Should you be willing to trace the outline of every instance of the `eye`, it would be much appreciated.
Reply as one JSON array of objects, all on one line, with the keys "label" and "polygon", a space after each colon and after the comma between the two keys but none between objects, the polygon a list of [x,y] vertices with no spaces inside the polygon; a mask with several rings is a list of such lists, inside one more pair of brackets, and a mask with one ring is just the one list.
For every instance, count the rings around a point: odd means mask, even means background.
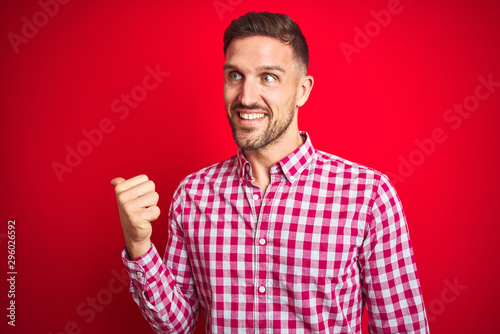
[{"label": "eye", "polygon": [[263,81],[266,82],[272,82],[276,81],[276,77],[272,75],[268,74],[265,74],[263,77]]},{"label": "eye", "polygon": [[242,77],[240,73],[236,72],[231,72],[229,75],[230,79],[234,80],[238,80],[242,78],[240,77]]}]

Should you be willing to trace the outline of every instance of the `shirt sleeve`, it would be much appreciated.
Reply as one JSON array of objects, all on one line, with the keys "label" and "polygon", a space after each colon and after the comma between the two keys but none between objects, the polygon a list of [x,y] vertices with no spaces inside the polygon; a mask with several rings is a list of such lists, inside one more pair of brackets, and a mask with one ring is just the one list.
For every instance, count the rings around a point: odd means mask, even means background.
[{"label": "shirt sleeve", "polygon": [[143,315],[152,327],[156,333],[192,333],[195,329],[199,314],[199,305],[192,273],[187,258],[187,253],[182,233],[176,228],[177,224],[175,220],[175,204],[173,200],[169,215],[169,237],[165,254],[170,254],[169,266],[163,261],[154,245],[149,249],[147,253],[133,261],[129,259],[126,249],[122,253],[122,259],[130,276],[130,284],[129,291],[134,300],[138,305]]},{"label": "shirt sleeve", "polygon": [[369,333],[429,333],[429,329],[413,252],[406,220],[400,200],[393,186],[385,175],[381,175],[380,181],[373,194],[371,215],[366,236],[359,257],[362,273],[362,293],[367,305]]}]

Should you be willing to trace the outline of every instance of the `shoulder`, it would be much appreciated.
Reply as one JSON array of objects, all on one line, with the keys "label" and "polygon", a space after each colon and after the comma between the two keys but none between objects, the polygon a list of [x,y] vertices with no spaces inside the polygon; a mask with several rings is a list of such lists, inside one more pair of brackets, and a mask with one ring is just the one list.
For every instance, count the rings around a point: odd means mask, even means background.
[{"label": "shoulder", "polygon": [[328,182],[332,182],[343,191],[346,191],[347,196],[351,196],[360,195],[370,200],[371,207],[375,201],[390,202],[394,204],[400,200],[394,187],[387,176],[379,171],[370,167],[357,163],[348,160],[325,152],[316,150],[315,159],[316,169],[320,171],[323,175],[327,172],[328,178]]},{"label": "shoulder", "polygon": [[381,179],[382,179],[386,176],[375,169],[371,168],[359,163],[353,162],[330,153],[318,150],[315,150],[315,167],[329,172],[337,177],[341,177],[351,181],[359,179],[370,181],[378,185]]},{"label": "shoulder", "polygon": [[238,178],[237,167],[238,169],[236,155],[234,156],[199,170],[186,176],[180,183],[176,192],[176,193],[182,190],[189,191],[191,190],[198,191],[208,186],[212,186]]}]

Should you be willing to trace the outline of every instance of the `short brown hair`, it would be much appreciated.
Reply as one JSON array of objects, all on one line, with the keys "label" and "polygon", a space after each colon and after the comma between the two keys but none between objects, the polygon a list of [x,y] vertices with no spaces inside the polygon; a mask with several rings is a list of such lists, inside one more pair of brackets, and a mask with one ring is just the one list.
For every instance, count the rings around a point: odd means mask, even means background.
[{"label": "short brown hair", "polygon": [[282,14],[278,14],[266,12],[250,12],[237,19],[232,21],[225,31],[223,39],[224,45],[224,55],[226,55],[227,50],[232,40],[236,38],[254,36],[259,35],[271,37],[275,38],[290,46],[292,50],[294,58],[304,65],[307,74],[309,59],[309,54],[306,40],[297,24],[289,16]]}]

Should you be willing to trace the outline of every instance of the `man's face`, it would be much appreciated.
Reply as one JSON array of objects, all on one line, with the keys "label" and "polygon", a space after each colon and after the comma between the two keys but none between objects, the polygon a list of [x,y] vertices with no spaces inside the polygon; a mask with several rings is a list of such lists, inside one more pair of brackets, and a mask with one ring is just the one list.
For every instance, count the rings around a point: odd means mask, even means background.
[{"label": "man's face", "polygon": [[235,39],[231,42],[227,50],[224,68],[225,81],[224,86],[224,97],[228,119],[230,123],[235,141],[242,150],[255,150],[276,142],[285,134],[292,123],[296,127],[297,96],[299,76],[298,67],[294,62],[292,50],[289,46],[273,38],[262,36],[254,36]]}]

